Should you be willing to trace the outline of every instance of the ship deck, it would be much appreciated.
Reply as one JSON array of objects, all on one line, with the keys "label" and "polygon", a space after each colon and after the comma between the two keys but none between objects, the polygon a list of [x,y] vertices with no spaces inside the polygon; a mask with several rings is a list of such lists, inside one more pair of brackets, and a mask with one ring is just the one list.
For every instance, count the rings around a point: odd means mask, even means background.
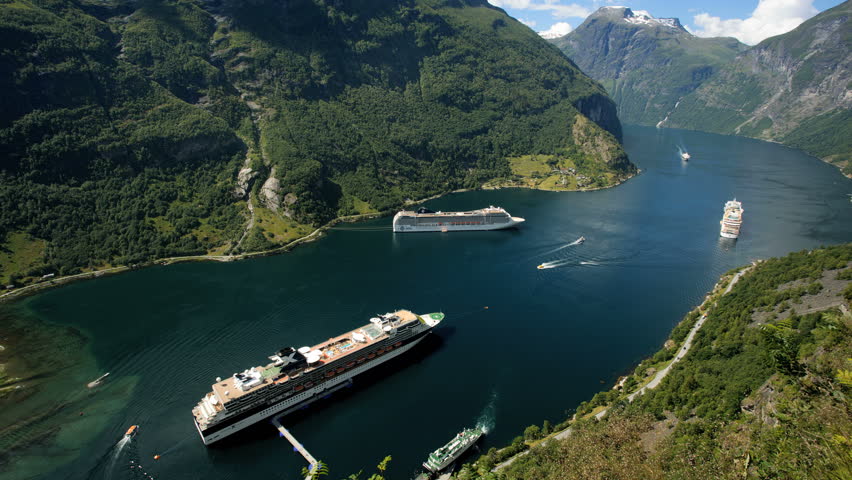
[{"label": "ship deck", "polygon": [[478,210],[470,211],[448,212],[420,213],[413,211],[402,211],[398,213],[405,216],[410,216],[422,218],[428,218],[433,217],[438,218],[450,216],[479,216],[491,214],[508,214],[505,210],[498,208],[485,208]]},{"label": "ship deck", "polygon": [[[311,350],[319,350],[323,352],[322,358],[319,365],[305,369],[304,373],[311,372],[324,365],[340,360],[382,340],[388,335],[372,323],[364,325],[335,337],[331,338],[312,347]],[[227,377],[212,385],[212,391],[223,404],[251,393],[270,385],[275,382],[274,378],[280,373],[280,368],[275,366],[273,362],[263,366],[256,366],[256,370],[261,373],[263,381],[249,390],[244,391],[234,385],[234,376]],[[419,316],[407,310],[399,310],[391,314],[400,317],[400,326],[419,320]],[[351,336],[355,333],[364,334],[366,342],[362,343],[354,341]],[[282,383],[288,381],[289,377],[284,376],[276,381]]]}]

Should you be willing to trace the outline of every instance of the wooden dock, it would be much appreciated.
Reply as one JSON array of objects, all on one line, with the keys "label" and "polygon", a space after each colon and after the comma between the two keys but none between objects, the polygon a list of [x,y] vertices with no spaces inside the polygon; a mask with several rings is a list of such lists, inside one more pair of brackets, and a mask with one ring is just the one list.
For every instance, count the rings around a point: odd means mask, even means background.
[{"label": "wooden dock", "polygon": [[[313,472],[314,468],[316,468],[319,463],[301,443],[281,424],[278,417],[277,417],[272,420],[272,422],[279,431],[283,437],[285,437],[293,446],[306,460],[309,464],[309,471]],[[314,475],[308,475],[305,480],[311,480]]]}]

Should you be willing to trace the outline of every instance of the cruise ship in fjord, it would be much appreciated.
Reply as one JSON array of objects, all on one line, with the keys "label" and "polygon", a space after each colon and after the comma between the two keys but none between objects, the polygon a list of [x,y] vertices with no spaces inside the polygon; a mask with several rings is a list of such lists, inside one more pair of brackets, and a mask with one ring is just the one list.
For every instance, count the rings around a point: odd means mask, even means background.
[{"label": "cruise ship in fjord", "polygon": [[744,210],[741,203],[734,199],[734,200],[726,202],[723,217],[720,223],[721,227],[720,232],[720,237],[736,239],[739,236],[742,223],[742,215]]},{"label": "cruise ship in fjord", "polygon": [[351,383],[353,377],[404,353],[424,338],[445,316],[441,313],[418,315],[405,309],[372,318],[368,324],[311,347],[285,348],[268,357],[272,363],[248,369],[225,379],[217,378],[210,392],[206,394],[192,411],[196,427],[204,443],[208,445],[273,415],[285,415],[328,393]]},{"label": "cruise ship in fjord", "polygon": [[493,230],[510,228],[524,222],[525,218],[513,217],[504,209],[499,207],[489,206],[490,207],[477,210],[460,212],[436,212],[422,207],[416,211],[400,211],[393,218],[393,232],[440,232],[478,230]]}]

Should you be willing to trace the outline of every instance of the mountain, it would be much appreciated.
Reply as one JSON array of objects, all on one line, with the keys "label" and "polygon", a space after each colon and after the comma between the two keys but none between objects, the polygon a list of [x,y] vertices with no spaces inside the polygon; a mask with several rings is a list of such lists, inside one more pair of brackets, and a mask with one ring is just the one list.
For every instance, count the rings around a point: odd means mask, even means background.
[{"label": "mountain", "polygon": [[[852,243],[765,260],[746,270],[728,292],[735,272],[727,273],[703,302],[677,325],[661,350],[641,363],[612,389],[600,392],[577,407],[574,417],[556,425],[531,426],[509,446],[499,450],[494,447],[473,463],[462,467],[454,477],[458,480],[488,480],[709,479],[847,479],[852,477],[852,459],[849,455],[852,427],[852,315],[848,312],[852,296]],[[668,373],[651,388],[660,372]],[[493,468],[514,455],[512,462]],[[679,353],[689,343],[686,354]]]},{"label": "mountain", "polygon": [[840,166],[846,174],[852,176],[852,98],[852,55],[849,50],[852,45],[852,2],[848,1],[824,11],[787,33],[767,39],[745,52],[682,100],[666,122],[668,126],[742,135],[776,141],[799,148]]},{"label": "mountain", "polygon": [[748,47],[732,38],[699,38],[689,33],[676,18],[654,18],[650,13],[625,7],[603,7],[592,14],[576,29],[564,36],[549,40],[570,58],[587,74],[602,83],[617,104],[620,119],[628,124],[655,125],[666,117],[682,97],[693,91],[724,65],[730,62]]},{"label": "mountain", "polygon": [[387,210],[412,200],[464,187],[477,187],[490,178],[511,175],[508,158],[528,154],[558,155],[620,176],[636,171],[620,147],[621,128],[614,104],[603,89],[543,39],[484,0],[138,0],[3,0],[0,4],[0,86],[4,92],[0,100],[0,281],[22,283],[50,273],[63,274],[178,255],[225,254],[263,250],[284,244],[336,216]]}]

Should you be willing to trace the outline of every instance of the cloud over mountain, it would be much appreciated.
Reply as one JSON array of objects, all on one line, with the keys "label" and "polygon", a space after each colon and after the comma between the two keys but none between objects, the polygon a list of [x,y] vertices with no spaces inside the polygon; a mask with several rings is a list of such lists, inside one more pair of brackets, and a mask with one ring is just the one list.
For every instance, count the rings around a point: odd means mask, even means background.
[{"label": "cloud over mountain", "polygon": [[698,36],[707,37],[716,37],[725,36],[734,37],[747,44],[754,45],[769,37],[788,32],[819,12],[813,5],[813,0],[760,0],[752,15],[745,19],[730,19],[724,20],[703,11],[692,18],[697,29],[691,32]]}]

